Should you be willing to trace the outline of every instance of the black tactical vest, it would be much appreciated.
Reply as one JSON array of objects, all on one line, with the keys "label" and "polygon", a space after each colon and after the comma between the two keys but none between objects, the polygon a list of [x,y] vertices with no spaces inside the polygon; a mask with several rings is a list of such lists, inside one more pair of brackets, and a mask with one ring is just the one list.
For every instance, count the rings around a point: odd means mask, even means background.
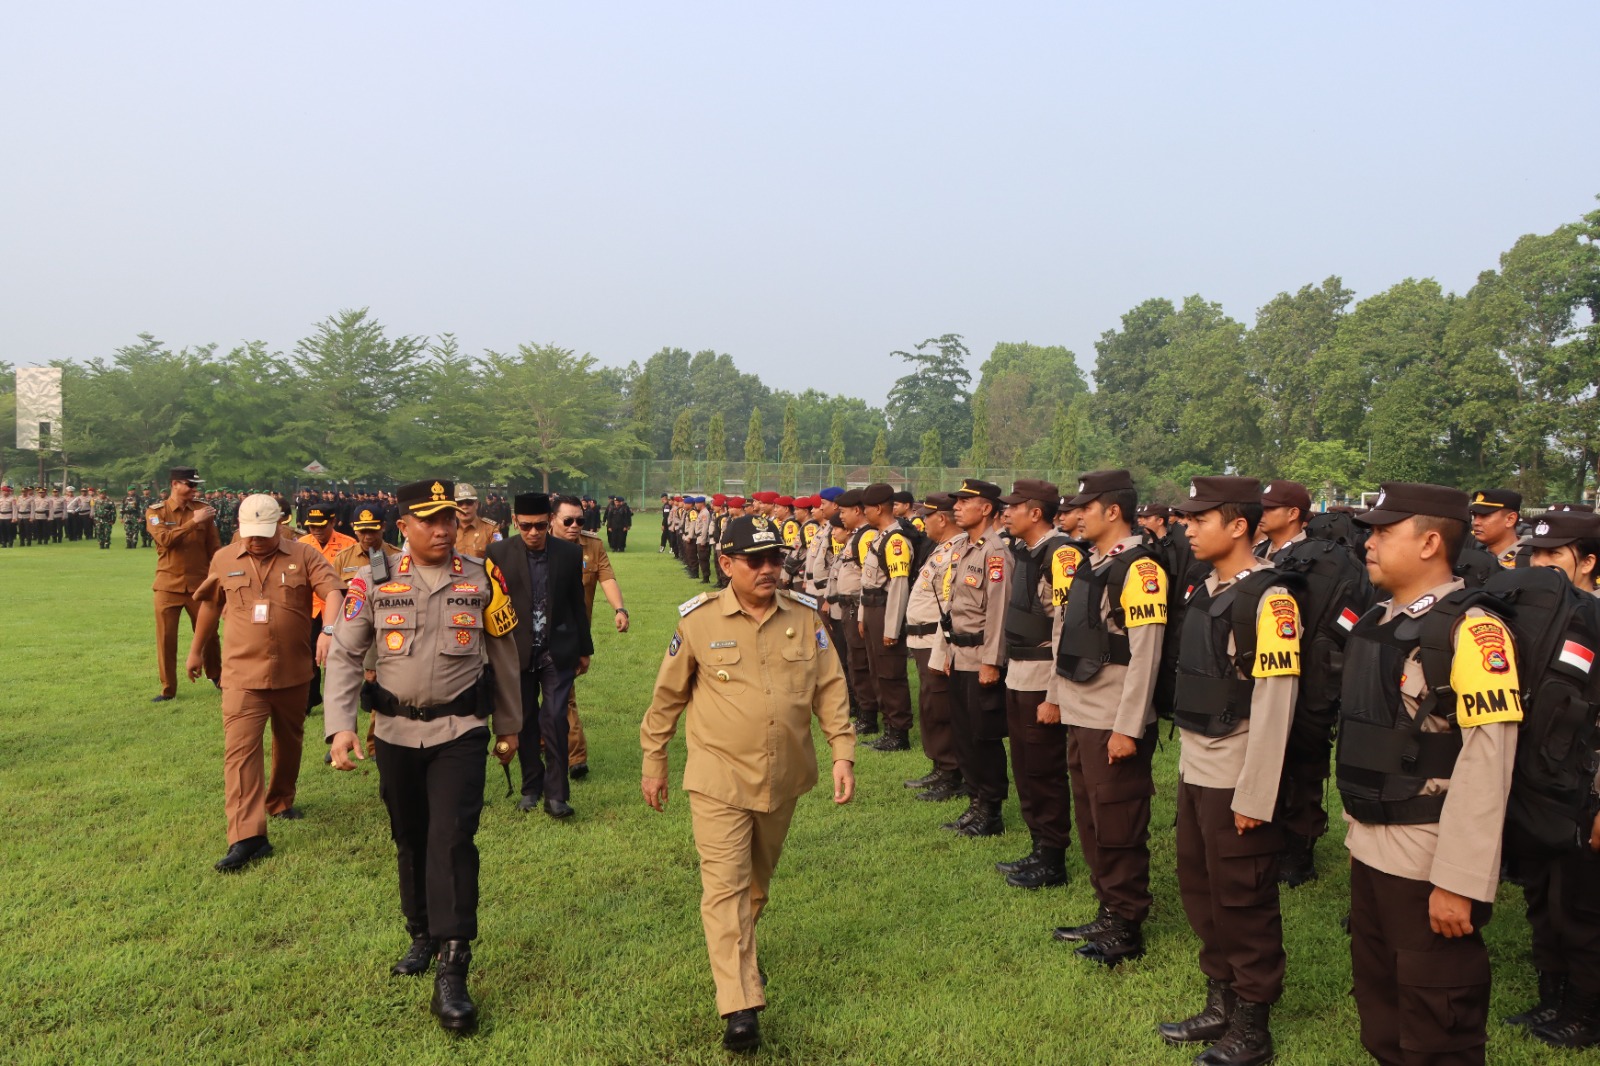
[{"label": "black tactical vest", "polygon": [[1404,711],[1400,683],[1407,659],[1420,647],[1424,620],[1401,614],[1380,625],[1381,608],[1374,608],[1361,619],[1350,635],[1345,651],[1335,776],[1347,813],[1366,824],[1426,824],[1438,822],[1446,796],[1418,795],[1429,778],[1450,778],[1461,745],[1461,733],[1450,715],[1451,730],[1440,733],[1423,733],[1420,728],[1438,702],[1436,690],[1428,689],[1414,718]]},{"label": "black tactical vest", "polygon": [[[1240,722],[1250,717],[1254,680],[1251,676],[1256,644],[1256,613],[1265,589],[1285,583],[1285,575],[1271,569],[1253,572],[1213,597],[1204,583],[1197,585],[1188,601],[1183,619],[1177,663],[1174,721],[1180,728],[1210,737],[1226,736],[1236,731]],[[1228,655],[1229,634],[1233,635],[1234,655]]]},{"label": "black tactical vest", "polygon": [[[1061,635],[1056,651],[1056,673],[1074,682],[1085,683],[1095,677],[1106,664],[1127,665],[1132,657],[1121,604],[1121,590],[1133,562],[1143,558],[1158,559],[1148,547],[1139,545],[1113,556],[1098,572],[1085,561],[1074,580],[1063,620]],[[1112,619],[1124,632],[1112,634],[1101,617],[1100,606],[1108,588],[1113,590],[1110,608]]]},{"label": "black tactical vest", "polygon": [[1034,549],[1029,549],[1019,541],[1013,541],[1010,547],[1014,563],[1004,621],[1007,658],[1020,661],[1042,661],[1051,658],[1050,642],[1053,628],[1053,610],[1039,603],[1038,586],[1055,551],[1064,546],[1082,547],[1062,533],[1048,534]]}]

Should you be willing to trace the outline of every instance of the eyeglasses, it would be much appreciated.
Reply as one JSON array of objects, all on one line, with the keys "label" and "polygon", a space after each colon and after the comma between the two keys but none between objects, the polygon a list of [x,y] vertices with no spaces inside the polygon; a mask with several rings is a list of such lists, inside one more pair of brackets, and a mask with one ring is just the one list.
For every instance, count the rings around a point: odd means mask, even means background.
[{"label": "eyeglasses", "polygon": [[752,569],[758,570],[770,567],[775,569],[781,567],[783,562],[781,554],[777,553],[763,553],[753,555],[743,555],[739,556],[744,562],[748,566]]},{"label": "eyeglasses", "polygon": [[560,519],[560,524],[565,527],[569,527],[579,525],[582,521],[581,517],[573,516]]},{"label": "eyeglasses", "polygon": [[542,532],[547,531],[550,527],[550,522],[517,522],[518,528],[525,532],[537,530]]}]

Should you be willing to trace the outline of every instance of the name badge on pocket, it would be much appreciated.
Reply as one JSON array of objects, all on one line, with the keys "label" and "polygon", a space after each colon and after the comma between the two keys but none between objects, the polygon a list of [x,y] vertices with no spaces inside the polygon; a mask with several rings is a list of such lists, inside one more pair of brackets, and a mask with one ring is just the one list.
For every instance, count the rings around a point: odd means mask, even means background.
[{"label": "name badge on pocket", "polygon": [[265,602],[254,603],[252,621],[256,624],[264,624],[268,623],[269,617],[269,603]]}]

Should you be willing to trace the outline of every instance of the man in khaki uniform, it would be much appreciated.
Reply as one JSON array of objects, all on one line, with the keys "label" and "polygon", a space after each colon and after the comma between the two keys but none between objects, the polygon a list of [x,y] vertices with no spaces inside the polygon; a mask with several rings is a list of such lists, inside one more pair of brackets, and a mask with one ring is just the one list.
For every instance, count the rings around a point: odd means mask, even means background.
[{"label": "man in khaki uniform", "polygon": [[1152,760],[1158,734],[1153,699],[1167,622],[1169,579],[1134,525],[1137,496],[1128,470],[1104,470],[1085,474],[1062,509],[1074,513],[1078,534],[1090,545],[1087,565],[1078,569],[1066,607],[1057,612],[1051,645],[1057,651],[1047,701],[1068,727],[1068,772],[1077,812],[1078,836],[1100,911],[1091,922],[1054,930],[1055,939],[1078,944],[1077,955],[1110,966],[1143,955],[1142,925],[1151,907],[1148,836],[1153,787]]},{"label": "man in khaki uniform", "polygon": [[439,957],[431,1009],[444,1029],[458,1031],[474,1026],[478,1012],[466,986],[477,922],[479,855],[474,841],[484,800],[486,755],[492,723],[495,755],[504,766],[515,756],[523,717],[515,614],[504,575],[493,563],[454,552],[457,507],[451,483],[442,479],[405,484],[395,491],[406,548],[386,582],[376,584],[366,567],[351,579],[328,659],[326,730],[333,768],[347,772],[366,755],[355,731],[365,655],[376,642],[378,655],[375,701],[379,716],[374,752],[397,855],[400,904],[413,942],[391,971],[396,976],[420,975]]},{"label": "man in khaki uniform", "polygon": [[[333,569],[313,545],[279,536],[279,507],[273,498],[259,494],[244,501],[238,540],[212,557],[208,576],[194,597],[202,602],[185,668],[191,682],[202,674],[207,651],[216,643],[218,620],[226,621],[227,635],[222,664],[225,806],[227,815],[229,850],[214,868],[227,873],[272,853],[267,834],[267,818],[296,819],[301,813],[293,805],[300,766],[307,694],[315,661],[324,660],[342,599]],[[270,724],[273,736],[271,777],[263,780],[263,726]],[[314,598],[324,605],[317,637],[312,639]]]},{"label": "man in khaki uniform", "polygon": [[[946,493],[933,493],[924,498],[929,511],[924,520],[925,529],[935,545],[913,581],[908,599],[905,630],[907,647],[915,663],[919,678],[918,707],[920,738],[923,750],[934,768],[926,775],[903,782],[906,788],[918,789],[917,800],[941,803],[966,793],[957,758],[951,723],[949,680],[943,659],[947,652],[939,622],[948,598],[951,566],[967,535],[956,525],[952,509],[953,497]],[[934,655],[939,653],[941,660],[935,664]]]},{"label": "man in khaki uniform", "polygon": [[947,671],[951,679],[952,730],[959,764],[971,800],[967,811],[942,827],[973,838],[1004,833],[1001,809],[1009,788],[1004,741],[1007,731],[1004,685],[1006,586],[1011,554],[1000,534],[1000,486],[968,477],[953,494],[955,520],[968,536],[953,562],[946,612],[949,622],[945,638],[950,647]]},{"label": "man in khaki uniform", "polygon": [[1270,1007],[1280,998],[1285,970],[1277,868],[1283,844],[1281,827],[1274,820],[1299,679],[1301,622],[1297,603],[1270,564],[1252,553],[1261,510],[1261,485],[1255,478],[1219,476],[1193,478],[1189,498],[1177,505],[1188,517],[1189,542],[1197,558],[1212,570],[1189,598],[1180,638],[1174,721],[1181,735],[1176,842],[1179,890],[1186,915],[1201,944],[1198,963],[1208,985],[1207,1004],[1192,1017],[1157,1026],[1161,1037],[1173,1044],[1214,1043],[1194,1061],[1210,1066],[1258,1066],[1275,1054],[1269,1025]]},{"label": "man in khaki uniform", "polygon": [[10,483],[0,485],[0,548],[9,548],[15,544],[17,527],[17,502]]},{"label": "man in khaki uniform", "polygon": [[462,554],[481,559],[485,557],[489,544],[502,539],[498,526],[478,515],[479,498],[475,488],[469,484],[461,483],[456,486],[456,501],[460,511],[456,550]]},{"label": "man in khaki uniform", "polygon": [[[630,620],[606,548],[598,534],[582,529],[582,504],[571,496],[558,496],[552,529],[553,535],[578,545],[582,551],[582,586],[586,609],[592,626],[592,612],[596,588],[601,589],[613,610],[616,632],[628,632]],[[575,684],[568,701],[568,776],[575,780],[585,778],[589,772],[586,739],[578,712]]]},{"label": "man in khaki uniform", "polygon": [[907,670],[907,650],[903,637],[906,606],[910,590],[914,551],[911,541],[892,509],[893,488],[884,482],[863,489],[862,499],[865,522],[874,533],[861,556],[861,609],[858,628],[883,720],[883,736],[868,746],[875,751],[893,752],[910,750],[909,732],[912,724],[911,698]]},{"label": "man in khaki uniform", "polygon": [[875,679],[872,674],[864,636],[862,606],[862,561],[878,531],[866,524],[862,490],[852,488],[838,497],[839,514],[848,533],[844,546],[836,555],[834,572],[830,579],[830,587],[836,595],[846,642],[843,650],[852,701],[853,723],[857,736],[869,736],[879,733],[878,717],[879,704]]},{"label": "man in khaki uniform", "polygon": [[[332,566],[342,591],[348,591],[351,582],[363,568],[369,568],[374,585],[381,585],[388,582],[390,574],[401,553],[383,540],[384,522],[377,507],[368,506],[358,509],[351,521],[355,542],[347,546],[333,559]],[[376,712],[370,698],[370,685],[376,681],[377,649],[375,644],[368,652],[363,662],[364,678],[360,707],[370,713],[367,746],[372,748],[375,738]],[[331,763],[331,755],[325,759]]]},{"label": "man in khaki uniform", "polygon": [[[158,556],[154,583],[156,630],[161,691],[151,702],[169,701],[176,696],[178,627],[180,614],[187,613],[194,628],[200,605],[193,595],[206,579],[212,559],[221,546],[213,508],[194,505],[202,482],[194,468],[176,467],[169,470],[170,490],[167,499],[146,510],[144,527],[156,544]],[[219,687],[221,672],[220,648],[212,641],[205,648],[204,673]]]},{"label": "man in khaki uniform", "polygon": [[797,802],[817,781],[818,769],[810,722],[816,716],[831,750],[835,803],[847,803],[854,795],[854,737],[849,725],[845,682],[813,599],[776,590],[782,555],[781,533],[763,518],[738,518],[731,521],[719,546],[719,566],[730,573],[729,588],[697,597],[680,606],[680,622],[665,654],[640,732],[643,752],[642,793],[652,809],[664,810],[668,788],[667,748],[681,717],[687,714],[687,759],[682,787],[688,792],[703,887],[701,911],[720,1015],[728,1020],[722,1043],[730,1050],[748,1050],[760,1044],[757,1012],[766,1006],[763,976],[758,965],[755,931]]},{"label": "man in khaki uniform", "polygon": [[[1451,635],[1448,698],[1437,698],[1418,651],[1428,613],[1464,585],[1451,569],[1467,533],[1468,497],[1456,489],[1413,483],[1384,483],[1374,507],[1356,520],[1372,529],[1365,556],[1372,583],[1392,596],[1359,621],[1347,642],[1341,699],[1337,767],[1352,860],[1350,926],[1354,996],[1360,1017],[1362,1045],[1381,1063],[1421,1062],[1459,1064],[1484,1063],[1491,969],[1481,929],[1489,921],[1500,875],[1502,831],[1522,715],[1516,647],[1506,624],[1479,608],[1468,608]],[[1407,734],[1416,744],[1405,761],[1391,739],[1402,714],[1419,725]]]}]

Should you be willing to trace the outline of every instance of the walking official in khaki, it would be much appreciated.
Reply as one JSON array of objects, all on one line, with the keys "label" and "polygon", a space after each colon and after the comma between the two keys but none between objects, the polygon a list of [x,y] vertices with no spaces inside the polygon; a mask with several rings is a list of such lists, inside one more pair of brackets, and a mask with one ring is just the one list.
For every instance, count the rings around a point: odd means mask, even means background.
[{"label": "walking official in khaki", "polygon": [[[272,853],[267,834],[268,818],[297,819],[301,813],[293,806],[301,758],[307,696],[315,661],[325,660],[341,602],[338,578],[316,547],[279,536],[279,506],[271,496],[257,495],[247,498],[240,512],[240,538],[213,556],[208,577],[194,596],[201,605],[185,669],[192,682],[202,675],[206,654],[216,644],[219,619],[227,627],[222,654],[225,801],[229,848],[215,868],[226,873]],[[263,780],[263,727],[270,724],[273,736],[271,777]],[[310,636],[321,606],[319,635]]]},{"label": "walking official in khaki", "polygon": [[365,654],[376,641],[378,649],[374,702],[378,713],[375,747],[380,786],[396,847],[400,902],[412,943],[391,971],[398,976],[421,975],[438,956],[431,1010],[448,1031],[473,1027],[478,1013],[467,987],[472,941],[477,935],[479,853],[474,840],[483,804],[490,724],[496,735],[494,754],[504,766],[516,755],[522,720],[518,649],[513,636],[519,622],[504,577],[492,561],[471,559],[454,550],[457,527],[453,484],[442,479],[401,485],[395,492],[400,527],[408,545],[385,582],[374,584],[371,568],[363,568],[351,579],[327,661],[325,720],[333,767],[348,771],[366,755],[355,730]]},{"label": "walking official in khaki", "polygon": [[1261,511],[1261,486],[1254,477],[1196,477],[1178,509],[1189,515],[1189,540],[1196,558],[1213,570],[1189,598],[1180,637],[1174,719],[1181,735],[1176,849],[1179,887],[1185,913],[1201,944],[1198,965],[1207,982],[1207,1002],[1200,1012],[1179,1022],[1160,1024],[1159,1032],[1170,1044],[1213,1043],[1193,1061],[1202,1066],[1258,1066],[1274,1056],[1269,1020],[1271,1006],[1280,999],[1285,969],[1277,867],[1283,833],[1274,819],[1300,673],[1301,613],[1282,576],[1251,551]]},{"label": "walking official in khaki", "polygon": [[1078,944],[1077,955],[1109,966],[1143,955],[1142,925],[1151,910],[1149,836],[1150,809],[1154,788],[1151,765],[1158,737],[1153,699],[1166,631],[1169,579],[1133,524],[1138,499],[1128,470],[1106,470],[1087,473],[1063,508],[1076,514],[1076,530],[1089,547],[1088,563],[1077,571],[1065,608],[1058,612],[1051,646],[1056,649],[1047,700],[1068,726],[1068,774],[1075,800],[1080,844],[1099,908],[1091,922],[1054,930],[1056,940]]},{"label": "walking official in khaki", "polygon": [[679,607],[680,621],[666,652],[640,732],[643,752],[642,793],[652,809],[664,810],[668,791],[667,748],[681,717],[687,716],[687,761],[682,782],[689,799],[703,887],[701,911],[720,1015],[727,1020],[722,1045],[731,1050],[749,1050],[761,1042],[757,1012],[766,1006],[765,979],[758,963],[755,933],[797,801],[817,783],[818,768],[810,721],[815,716],[832,753],[833,802],[847,803],[854,794],[854,737],[849,722],[845,682],[814,599],[776,590],[784,553],[780,531],[764,518],[742,517],[731,520],[719,545],[718,564],[730,577],[729,588],[696,597]]},{"label": "walking official in khaki", "polygon": [[[202,481],[193,467],[176,467],[169,470],[170,486],[168,498],[145,511],[144,528],[157,545],[157,567],[153,586],[159,673],[162,691],[151,702],[169,701],[176,696],[179,615],[187,613],[194,629],[200,606],[194,595],[207,577],[212,557],[221,548],[213,507],[195,504]],[[203,665],[205,676],[220,685],[220,649],[213,641],[207,645]]]},{"label": "walking official in khaki", "polygon": [[1479,607],[1468,607],[1448,637],[1448,691],[1440,691],[1424,666],[1422,649],[1427,615],[1464,584],[1451,571],[1469,530],[1468,496],[1455,489],[1417,483],[1384,483],[1373,508],[1356,520],[1372,529],[1365,556],[1372,583],[1392,597],[1365,615],[1352,632],[1346,649],[1336,768],[1348,829],[1346,841],[1352,860],[1350,922],[1353,983],[1363,1045],[1379,1063],[1483,1064],[1491,969],[1481,929],[1489,922],[1500,878],[1502,833],[1523,712],[1515,642],[1505,622]]}]

